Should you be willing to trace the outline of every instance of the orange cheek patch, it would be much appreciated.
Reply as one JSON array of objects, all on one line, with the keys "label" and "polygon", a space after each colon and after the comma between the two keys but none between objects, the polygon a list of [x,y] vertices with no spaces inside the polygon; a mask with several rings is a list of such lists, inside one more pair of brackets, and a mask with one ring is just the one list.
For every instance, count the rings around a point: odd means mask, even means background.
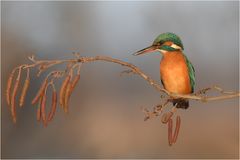
[{"label": "orange cheek patch", "polygon": [[174,43],[170,41],[166,41],[168,42],[163,43],[163,45],[170,46]]}]

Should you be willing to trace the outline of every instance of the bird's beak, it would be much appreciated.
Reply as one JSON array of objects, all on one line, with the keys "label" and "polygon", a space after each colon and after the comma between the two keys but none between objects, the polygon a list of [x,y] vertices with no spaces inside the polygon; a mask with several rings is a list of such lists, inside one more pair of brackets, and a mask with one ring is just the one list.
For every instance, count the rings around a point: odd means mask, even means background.
[{"label": "bird's beak", "polygon": [[132,55],[138,56],[137,55],[147,54],[145,53],[155,52],[158,47],[156,46],[152,46],[154,45],[150,46],[138,51]]}]

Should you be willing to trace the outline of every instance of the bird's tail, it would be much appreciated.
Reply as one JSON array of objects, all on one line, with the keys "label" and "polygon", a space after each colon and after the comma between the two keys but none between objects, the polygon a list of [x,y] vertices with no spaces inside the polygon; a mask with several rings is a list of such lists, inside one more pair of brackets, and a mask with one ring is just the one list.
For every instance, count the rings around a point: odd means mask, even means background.
[{"label": "bird's tail", "polygon": [[175,107],[176,105],[176,109],[177,108],[187,109],[189,106],[189,101],[184,99],[174,99],[172,102]]}]

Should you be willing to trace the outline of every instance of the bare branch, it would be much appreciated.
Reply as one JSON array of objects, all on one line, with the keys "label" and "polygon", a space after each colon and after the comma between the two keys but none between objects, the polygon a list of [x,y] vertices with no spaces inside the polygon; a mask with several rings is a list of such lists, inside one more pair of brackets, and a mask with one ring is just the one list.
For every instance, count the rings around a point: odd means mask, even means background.
[{"label": "bare branch", "polygon": [[[34,103],[41,102],[43,98],[43,94],[48,80],[53,84],[53,80],[59,78],[66,76],[68,77],[71,72],[71,78],[73,75],[73,69],[78,67],[76,80],[71,81],[72,85],[69,85],[68,93],[71,93],[72,90],[80,77],[80,69],[82,64],[100,61],[108,62],[118,64],[127,68],[127,70],[123,71],[122,74],[124,73],[138,75],[144,79],[148,84],[155,88],[159,92],[164,94],[160,94],[160,99],[167,99],[163,105],[158,105],[154,108],[152,112],[145,109],[143,110],[145,114],[145,120],[150,119],[154,117],[159,116],[162,112],[163,107],[167,106],[168,102],[174,99],[184,99],[195,100],[205,102],[217,100],[222,100],[239,97],[240,93],[238,92],[233,92],[225,91],[221,88],[217,86],[210,87],[203,89],[199,91],[194,94],[177,94],[169,92],[163,88],[155,81],[150,77],[144,73],[141,69],[134,65],[130,63],[117,59],[109,57],[104,56],[86,57],[81,57],[79,53],[74,53],[76,59],[52,60],[40,60],[36,59],[34,55],[27,58],[33,63],[29,64],[24,64],[17,67],[28,70],[32,68],[38,68],[39,72],[38,73],[39,76],[43,72],[44,72],[51,67],[56,65],[65,64],[66,66],[65,70],[61,71],[57,71],[55,70],[50,72],[45,79],[43,84],[34,100],[33,101]],[[60,92],[60,102],[61,106],[67,106],[68,101],[70,94],[67,97],[64,96],[65,90],[67,85],[65,84],[63,89]],[[11,73],[9,78],[6,92],[7,100],[8,104],[10,104],[10,99],[11,79],[14,76]],[[221,95],[215,96],[207,96],[206,93],[212,90],[216,91]],[[16,69],[16,67],[13,71],[13,74]],[[67,103],[63,103],[64,100]],[[17,95],[13,95],[14,97]]]},{"label": "bare branch", "polygon": [[[43,69],[44,70],[54,65],[56,65],[66,63],[87,63],[97,61],[102,61],[114,63],[130,68],[131,72],[138,75],[144,79],[145,80],[158,91],[162,93],[164,93],[170,97],[168,98],[177,99],[177,98],[188,99],[197,100],[205,102],[208,101],[221,100],[233,98],[238,97],[240,96],[240,92],[227,92],[225,91],[221,88],[217,86],[210,87],[203,89],[199,91],[194,94],[179,94],[171,93],[166,90],[163,88],[155,81],[150,77],[145,74],[141,69],[134,65],[130,63],[117,59],[109,57],[104,56],[86,57],[79,57],[79,55],[77,56],[78,58],[77,59],[59,60],[36,60],[34,56],[33,56],[29,59],[34,59],[34,63],[29,65],[24,65],[23,69],[28,68],[32,68],[38,66],[44,66]],[[204,95],[206,92],[211,90],[215,90],[219,91],[222,95],[209,97]]]}]

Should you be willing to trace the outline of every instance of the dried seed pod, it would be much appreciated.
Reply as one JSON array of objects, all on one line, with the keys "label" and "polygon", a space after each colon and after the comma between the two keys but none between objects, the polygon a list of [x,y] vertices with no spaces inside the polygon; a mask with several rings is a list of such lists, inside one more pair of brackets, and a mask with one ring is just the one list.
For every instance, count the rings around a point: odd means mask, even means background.
[{"label": "dried seed pod", "polygon": [[10,105],[10,101],[11,99],[10,96],[11,98],[10,93],[11,88],[14,75],[15,71],[15,69],[14,69],[9,76],[7,83],[6,94],[6,100],[8,105]]},{"label": "dried seed pod", "polygon": [[176,124],[175,131],[173,137],[172,143],[176,143],[177,138],[179,133],[181,121],[180,116],[177,116],[176,119]]},{"label": "dried seed pod", "polygon": [[38,101],[41,96],[43,96],[45,90],[47,85],[47,79],[45,79],[42,84],[39,90],[38,91],[37,95],[36,95],[32,101],[32,104],[34,104]]},{"label": "dried seed pod", "polygon": [[45,92],[42,98],[41,107],[41,115],[43,122],[43,123],[46,128],[47,124],[45,111],[46,103],[47,98],[46,93],[46,92]]},{"label": "dried seed pod", "polygon": [[29,67],[27,70],[27,76],[24,83],[22,91],[20,98],[19,105],[21,108],[23,106],[26,94],[30,83],[29,72]]},{"label": "dried seed pod", "polygon": [[68,75],[63,82],[60,90],[60,105],[63,107],[64,106],[65,94],[67,86],[70,80],[70,75]]},{"label": "dried seed pod", "polygon": [[69,84],[67,85],[64,99],[64,112],[67,113],[68,111],[68,104],[71,93],[71,83],[67,83]]},{"label": "dried seed pod", "polygon": [[171,117],[168,122],[168,138],[169,146],[173,145],[172,144],[172,126],[173,128],[172,124],[173,126],[172,122],[173,124]]},{"label": "dried seed pod", "polygon": [[166,112],[168,113],[164,113],[161,120],[162,123],[166,124],[170,119],[173,115],[173,112]]},{"label": "dried seed pod", "polygon": [[41,119],[41,108],[42,98],[40,98],[40,100],[38,104],[37,115],[37,121],[40,121]]},{"label": "dried seed pod", "polygon": [[54,115],[56,111],[57,101],[57,92],[55,91],[53,91],[52,96],[52,101],[51,110],[49,114],[48,115],[48,121],[51,121],[52,120]]},{"label": "dried seed pod", "polygon": [[16,109],[15,100],[17,92],[19,85],[21,74],[21,68],[20,66],[17,78],[15,83],[14,86],[11,98],[11,112],[12,118],[14,123],[16,123]]}]

